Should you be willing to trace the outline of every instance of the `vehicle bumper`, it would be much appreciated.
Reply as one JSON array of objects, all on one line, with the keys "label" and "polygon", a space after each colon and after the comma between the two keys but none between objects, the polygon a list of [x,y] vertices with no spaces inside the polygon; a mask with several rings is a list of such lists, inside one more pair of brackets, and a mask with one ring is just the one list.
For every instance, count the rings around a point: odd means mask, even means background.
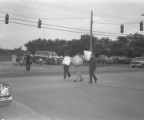
[{"label": "vehicle bumper", "polygon": [[4,97],[0,98],[0,107],[9,106],[11,103],[13,98],[11,97],[13,96],[8,96],[10,97]]}]

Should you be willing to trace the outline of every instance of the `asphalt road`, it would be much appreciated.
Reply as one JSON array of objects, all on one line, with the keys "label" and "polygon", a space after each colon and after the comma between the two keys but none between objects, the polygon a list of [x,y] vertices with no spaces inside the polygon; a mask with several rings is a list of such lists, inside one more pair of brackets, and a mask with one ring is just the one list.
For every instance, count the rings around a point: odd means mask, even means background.
[{"label": "asphalt road", "polygon": [[10,107],[0,108],[0,116],[5,118],[7,120],[144,120],[144,74],[143,76],[144,69],[138,69],[140,68],[133,69],[127,66],[98,67],[97,71],[98,83],[88,84],[89,77],[87,73],[89,68],[85,67],[82,67],[84,82],[72,82],[75,78],[75,69],[71,68],[72,77],[65,80],[63,80],[62,67],[58,66],[34,66],[30,72],[26,72],[24,68],[19,66],[16,67],[4,65],[1,70],[0,77],[2,81],[6,81],[12,86],[13,90],[13,94],[14,100]]}]

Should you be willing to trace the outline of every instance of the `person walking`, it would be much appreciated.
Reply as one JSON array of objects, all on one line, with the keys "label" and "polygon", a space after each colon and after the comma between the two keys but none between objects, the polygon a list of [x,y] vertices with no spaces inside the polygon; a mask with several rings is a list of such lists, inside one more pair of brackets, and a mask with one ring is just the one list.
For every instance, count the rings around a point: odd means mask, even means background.
[{"label": "person walking", "polygon": [[96,84],[97,81],[97,78],[95,74],[96,66],[96,60],[97,62],[94,52],[92,52],[91,57],[89,63],[89,69],[90,81],[87,83],[91,84],[92,82],[92,78],[94,78]]},{"label": "person walking", "polygon": [[71,77],[71,75],[69,71],[69,69],[70,65],[68,65],[64,64],[64,78],[65,80],[67,76],[70,77]]},{"label": "person walking", "polygon": [[76,70],[76,79],[73,81],[76,82],[81,81],[79,82],[83,81],[83,78],[81,72],[81,67],[83,63],[83,58],[79,52],[76,56],[75,55],[73,59],[75,60],[72,61]]},{"label": "person walking", "polygon": [[71,75],[69,71],[69,70],[71,59],[68,55],[69,54],[65,52],[65,56],[63,61],[64,69],[64,78],[65,80],[67,76],[70,77],[71,77]]}]

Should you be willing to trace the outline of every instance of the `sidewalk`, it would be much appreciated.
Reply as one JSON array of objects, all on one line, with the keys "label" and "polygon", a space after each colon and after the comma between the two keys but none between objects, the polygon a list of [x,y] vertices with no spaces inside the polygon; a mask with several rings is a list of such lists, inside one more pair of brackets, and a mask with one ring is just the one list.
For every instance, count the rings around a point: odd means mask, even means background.
[{"label": "sidewalk", "polygon": [[7,107],[0,108],[0,120],[4,120],[2,119],[7,120],[52,120],[47,117],[38,113],[26,106],[21,103],[17,102],[18,101],[13,101],[11,105]]}]

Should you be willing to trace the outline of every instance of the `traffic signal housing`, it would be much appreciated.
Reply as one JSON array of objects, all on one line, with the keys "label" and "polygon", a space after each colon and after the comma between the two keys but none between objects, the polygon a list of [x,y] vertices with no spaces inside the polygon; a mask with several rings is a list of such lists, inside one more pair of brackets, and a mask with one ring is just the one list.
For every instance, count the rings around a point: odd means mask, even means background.
[{"label": "traffic signal housing", "polygon": [[8,24],[9,22],[9,15],[7,13],[5,16],[5,24]]},{"label": "traffic signal housing", "polygon": [[140,24],[140,31],[143,31],[143,21],[141,21]]},{"label": "traffic signal housing", "polygon": [[120,27],[120,32],[123,33],[124,33],[124,27],[123,23]]},{"label": "traffic signal housing", "polygon": [[38,21],[38,28],[42,28],[41,27],[42,22],[40,18]]}]

